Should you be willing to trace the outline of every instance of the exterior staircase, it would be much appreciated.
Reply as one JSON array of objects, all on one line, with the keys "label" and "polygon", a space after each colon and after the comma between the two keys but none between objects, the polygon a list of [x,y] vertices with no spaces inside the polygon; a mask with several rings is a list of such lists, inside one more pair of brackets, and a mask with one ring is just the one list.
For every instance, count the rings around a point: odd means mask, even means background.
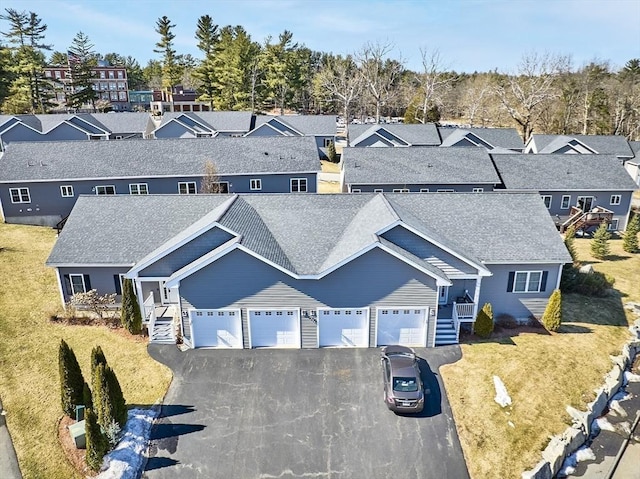
[{"label": "exterior staircase", "polygon": [[438,319],[436,326],[435,346],[438,346],[454,344],[458,344],[458,336],[453,320],[445,319]]},{"label": "exterior staircase", "polygon": [[176,340],[174,332],[174,327],[172,318],[159,318],[155,320],[155,321],[149,331],[150,338],[150,342],[154,343],[171,344],[175,344]]}]

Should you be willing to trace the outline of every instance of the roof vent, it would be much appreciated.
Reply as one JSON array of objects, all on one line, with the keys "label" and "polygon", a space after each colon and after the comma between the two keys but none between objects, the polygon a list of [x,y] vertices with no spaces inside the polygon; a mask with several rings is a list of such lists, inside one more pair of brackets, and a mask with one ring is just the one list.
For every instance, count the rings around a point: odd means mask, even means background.
[{"label": "roof vent", "polygon": [[32,161],[28,161],[27,164],[28,167],[31,167],[36,165],[36,163]]},{"label": "roof vent", "polygon": [[270,154],[268,152],[264,152],[264,155],[267,156]]}]

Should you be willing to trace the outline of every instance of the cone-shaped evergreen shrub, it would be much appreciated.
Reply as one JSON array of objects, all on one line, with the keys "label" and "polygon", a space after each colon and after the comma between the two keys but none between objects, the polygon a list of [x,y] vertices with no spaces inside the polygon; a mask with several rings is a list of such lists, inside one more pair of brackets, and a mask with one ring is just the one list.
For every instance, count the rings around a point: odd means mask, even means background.
[{"label": "cone-shaped evergreen shrub", "polygon": [[113,420],[119,425],[121,429],[125,427],[128,413],[125,400],[118,380],[115,373],[111,368],[107,366],[104,371],[105,375],[107,389],[106,394],[111,404],[111,409],[113,416]]},{"label": "cone-shaped evergreen shrub", "polygon": [[89,468],[94,471],[99,471],[102,465],[104,456],[109,451],[109,445],[108,441],[97,422],[97,418],[95,412],[91,409],[87,409],[85,412],[85,426],[86,448],[85,460]]},{"label": "cone-shaped evergreen shrub", "polygon": [[640,214],[635,214],[628,224],[623,237],[623,250],[630,253],[636,253],[638,250],[638,240],[637,236],[640,231]]},{"label": "cone-shaped evergreen shrub", "polygon": [[124,328],[133,334],[140,334],[142,327],[142,318],[138,302],[134,290],[132,281],[125,278],[123,282],[122,291],[121,322]]},{"label": "cone-shaped evergreen shrub", "polygon": [[564,241],[566,247],[572,258],[573,263],[577,263],[577,253],[575,247],[575,237],[576,231],[574,227],[570,226],[566,231]]},{"label": "cone-shaped evergreen shrub", "polygon": [[553,292],[546,307],[542,317],[542,322],[545,328],[549,331],[557,331],[561,325],[562,319],[562,299],[560,290],[556,288]]},{"label": "cone-shaped evergreen shrub", "polygon": [[490,303],[485,303],[481,310],[479,311],[474,324],[473,330],[476,335],[483,338],[488,338],[492,333],[494,328],[492,307]]},{"label": "cone-shaped evergreen shrub", "polygon": [[94,409],[97,417],[97,421],[103,431],[107,430],[113,422],[117,423],[122,429],[126,423],[127,417],[127,409],[120,385],[115,374],[111,368],[99,363],[95,370],[92,382],[93,388],[93,397]]},{"label": "cone-shaped evergreen shrub", "polygon": [[91,356],[91,369],[92,377],[96,367],[100,364],[107,365],[107,361],[105,356],[100,346],[99,345],[92,349]]},{"label": "cone-shaped evergreen shrub", "polygon": [[610,247],[608,242],[612,235],[607,231],[607,223],[603,222],[598,228],[594,234],[590,245],[591,253],[595,258],[603,260],[607,258],[610,253]]},{"label": "cone-shaped evergreen shrub", "polygon": [[84,379],[76,357],[73,351],[64,340],[61,340],[59,351],[59,367],[61,391],[61,403],[64,414],[70,417],[75,417],[75,406],[83,404],[83,391]]},{"label": "cone-shaped evergreen shrub", "polygon": [[330,141],[327,147],[327,154],[329,161],[333,163],[337,163],[338,162],[338,158],[334,142]]}]

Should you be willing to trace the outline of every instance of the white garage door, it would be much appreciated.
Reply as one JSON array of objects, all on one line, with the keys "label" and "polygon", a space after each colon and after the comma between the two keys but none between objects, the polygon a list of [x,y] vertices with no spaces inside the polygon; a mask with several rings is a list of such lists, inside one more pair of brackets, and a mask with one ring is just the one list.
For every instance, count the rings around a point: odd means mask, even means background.
[{"label": "white garage door", "polygon": [[243,348],[241,318],[239,310],[192,310],[189,312],[190,318],[193,346],[198,347],[225,348]]},{"label": "white garage door", "polygon": [[294,309],[287,310],[248,310],[251,347],[297,348],[301,348],[301,337],[300,328],[299,311]]},{"label": "white garage door", "polygon": [[368,347],[369,326],[368,313],[368,309],[320,309],[318,312],[318,341],[320,347]]},{"label": "white garage door", "polygon": [[387,309],[379,308],[377,311],[377,346],[392,345],[419,346],[425,346],[426,342],[426,332],[425,309]]}]

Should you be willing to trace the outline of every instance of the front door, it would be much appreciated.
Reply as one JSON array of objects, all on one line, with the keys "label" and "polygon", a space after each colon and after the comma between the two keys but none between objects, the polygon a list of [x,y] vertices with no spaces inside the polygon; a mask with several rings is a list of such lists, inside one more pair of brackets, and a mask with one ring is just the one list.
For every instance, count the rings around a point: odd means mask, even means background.
[{"label": "front door", "polygon": [[584,212],[588,212],[592,209],[594,200],[594,197],[590,196],[578,196],[577,199],[577,204],[576,206],[582,210]]},{"label": "front door", "polygon": [[178,292],[177,288],[169,289],[165,287],[165,282],[161,280],[160,285],[161,304],[165,305],[172,304],[178,304]]},{"label": "front door", "polygon": [[440,305],[442,305],[447,304],[448,298],[448,291],[449,287],[447,286],[439,286],[439,299],[438,301]]}]

